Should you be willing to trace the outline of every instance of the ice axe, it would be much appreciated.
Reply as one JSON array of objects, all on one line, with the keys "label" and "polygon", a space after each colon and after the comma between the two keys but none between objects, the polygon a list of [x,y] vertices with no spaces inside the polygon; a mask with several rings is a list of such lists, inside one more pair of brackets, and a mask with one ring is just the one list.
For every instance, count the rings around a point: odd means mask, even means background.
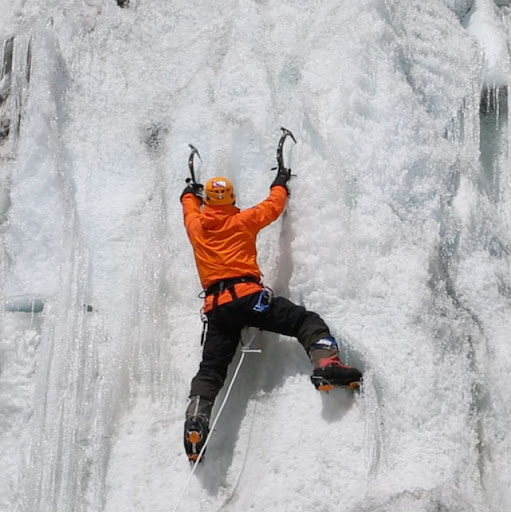
[{"label": "ice axe", "polygon": [[[283,157],[283,146],[285,141],[288,136],[296,143],[296,139],[291,131],[283,127],[280,127],[283,133],[279,141],[277,149],[277,157],[278,167],[271,168],[274,170],[278,170],[278,173],[286,173],[290,174],[290,169],[286,168]],[[295,174],[291,176],[296,176]]]},{"label": "ice axe", "polygon": [[203,161],[202,160],[198,151],[192,144],[189,144],[191,151],[189,156],[188,163],[189,168],[191,177],[187,178],[186,182],[188,183],[191,181],[195,186],[197,183],[194,168],[194,156],[197,155],[199,159],[199,160]]}]

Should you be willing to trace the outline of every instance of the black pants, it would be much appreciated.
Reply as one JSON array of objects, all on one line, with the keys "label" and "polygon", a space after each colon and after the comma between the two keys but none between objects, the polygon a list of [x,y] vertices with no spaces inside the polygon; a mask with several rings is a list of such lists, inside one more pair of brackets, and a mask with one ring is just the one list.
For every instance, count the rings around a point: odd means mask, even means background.
[{"label": "black pants", "polygon": [[296,337],[306,351],[318,340],[331,335],[328,327],[319,315],[293,303],[284,297],[274,297],[269,308],[263,312],[257,312],[253,309],[259,297],[259,292],[235,300],[229,303],[217,307],[207,314],[208,318],[208,328],[203,350],[202,361],[198,372],[191,382],[190,396],[200,395],[213,401],[222,387],[226,378],[228,367],[234,357],[240,338],[242,329],[247,326],[285,335]]}]

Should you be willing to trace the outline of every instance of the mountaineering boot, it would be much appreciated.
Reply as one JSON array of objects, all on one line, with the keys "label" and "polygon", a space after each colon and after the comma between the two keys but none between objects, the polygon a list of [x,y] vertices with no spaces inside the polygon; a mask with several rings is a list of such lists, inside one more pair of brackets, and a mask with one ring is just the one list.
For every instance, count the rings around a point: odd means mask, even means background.
[{"label": "mountaineering boot", "polygon": [[[196,394],[196,396],[191,397],[185,415],[186,418],[184,428],[184,445],[187,456],[191,462],[197,461],[199,454],[205,443],[209,432],[209,423],[213,402]],[[202,460],[204,452],[201,457]]]},{"label": "mountaineering boot", "polygon": [[343,364],[338,356],[338,347],[336,342],[333,338],[329,337],[320,340],[311,346],[309,353],[310,358],[313,365],[313,374],[310,379],[318,391],[328,391],[337,386],[346,387],[350,389],[358,389],[362,374],[358,369]]}]

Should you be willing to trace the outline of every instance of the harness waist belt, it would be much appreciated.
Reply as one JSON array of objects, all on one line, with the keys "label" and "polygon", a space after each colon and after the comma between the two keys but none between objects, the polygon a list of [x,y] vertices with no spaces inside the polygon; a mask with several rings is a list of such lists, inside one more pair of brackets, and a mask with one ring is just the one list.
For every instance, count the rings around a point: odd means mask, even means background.
[{"label": "harness waist belt", "polygon": [[218,294],[233,287],[235,285],[239,283],[246,282],[259,283],[259,279],[254,276],[248,275],[246,276],[228,278],[214,283],[206,289],[204,291],[206,296],[214,294]]}]

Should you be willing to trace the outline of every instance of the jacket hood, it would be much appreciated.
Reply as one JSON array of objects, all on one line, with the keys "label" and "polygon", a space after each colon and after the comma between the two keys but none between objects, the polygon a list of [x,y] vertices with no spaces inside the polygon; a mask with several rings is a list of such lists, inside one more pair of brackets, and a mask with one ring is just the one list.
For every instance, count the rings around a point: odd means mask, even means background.
[{"label": "jacket hood", "polygon": [[221,228],[225,223],[228,218],[238,213],[240,209],[233,205],[221,205],[213,206],[205,205],[202,210],[201,213],[200,221],[203,228],[209,230],[215,230]]}]

